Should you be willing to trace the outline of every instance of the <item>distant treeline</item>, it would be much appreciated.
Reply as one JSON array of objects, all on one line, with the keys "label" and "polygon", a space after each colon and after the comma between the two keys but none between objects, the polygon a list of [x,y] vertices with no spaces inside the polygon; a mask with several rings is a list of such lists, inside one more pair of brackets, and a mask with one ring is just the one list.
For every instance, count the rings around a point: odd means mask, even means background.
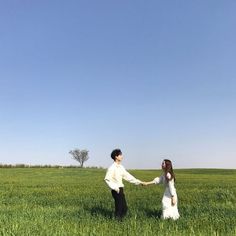
[{"label": "distant treeline", "polygon": [[[0,168],[79,168],[83,169],[79,166],[73,165],[66,166],[58,165],[37,165],[21,164],[1,164],[0,162]],[[93,166],[89,167],[83,167],[84,170],[84,168],[88,169],[86,168],[93,169],[103,169],[103,167],[96,167]]]}]

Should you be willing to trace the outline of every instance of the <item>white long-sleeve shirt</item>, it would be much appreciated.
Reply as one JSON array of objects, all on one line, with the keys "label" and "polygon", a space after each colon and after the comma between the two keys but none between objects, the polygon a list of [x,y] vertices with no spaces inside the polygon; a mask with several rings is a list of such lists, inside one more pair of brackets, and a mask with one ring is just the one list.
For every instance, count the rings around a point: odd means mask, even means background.
[{"label": "white long-sleeve shirt", "polygon": [[110,189],[117,191],[120,187],[124,187],[124,185],[122,181],[122,179],[124,179],[129,182],[134,184],[138,185],[142,182],[141,181],[137,179],[125,170],[125,169],[122,165],[115,162],[107,169],[106,175],[104,179]]}]

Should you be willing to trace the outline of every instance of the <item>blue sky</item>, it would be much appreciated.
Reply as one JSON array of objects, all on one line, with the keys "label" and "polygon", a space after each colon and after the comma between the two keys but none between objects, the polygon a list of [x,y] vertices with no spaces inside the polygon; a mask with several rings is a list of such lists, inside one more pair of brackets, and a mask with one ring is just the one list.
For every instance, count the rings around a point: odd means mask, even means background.
[{"label": "blue sky", "polygon": [[128,168],[159,168],[162,158],[170,158],[176,168],[196,168],[201,167],[236,168],[236,92],[236,29],[235,1],[102,1],[0,1],[0,163],[53,164],[68,165],[77,163],[67,153],[74,148],[89,149],[90,158],[86,166],[101,166],[106,167],[111,164],[110,154],[113,149],[118,147],[122,149],[124,156],[124,165]]}]

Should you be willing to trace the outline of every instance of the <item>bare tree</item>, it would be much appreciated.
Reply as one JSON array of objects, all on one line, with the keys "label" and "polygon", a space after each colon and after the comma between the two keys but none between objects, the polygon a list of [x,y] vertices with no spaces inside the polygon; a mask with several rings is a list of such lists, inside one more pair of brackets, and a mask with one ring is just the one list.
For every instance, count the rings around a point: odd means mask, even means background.
[{"label": "bare tree", "polygon": [[84,162],[88,160],[89,159],[88,152],[90,151],[83,149],[85,150],[75,149],[68,152],[72,155],[72,158],[79,162],[81,167],[82,168],[84,164]]}]

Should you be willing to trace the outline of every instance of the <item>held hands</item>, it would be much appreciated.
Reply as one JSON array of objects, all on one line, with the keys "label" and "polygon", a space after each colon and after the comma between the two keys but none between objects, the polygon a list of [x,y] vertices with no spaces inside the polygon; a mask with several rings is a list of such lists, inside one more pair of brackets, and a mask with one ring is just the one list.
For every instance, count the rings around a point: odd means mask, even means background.
[{"label": "held hands", "polygon": [[142,180],[141,185],[144,186],[150,185],[156,183],[153,181],[147,182],[143,181]]}]

